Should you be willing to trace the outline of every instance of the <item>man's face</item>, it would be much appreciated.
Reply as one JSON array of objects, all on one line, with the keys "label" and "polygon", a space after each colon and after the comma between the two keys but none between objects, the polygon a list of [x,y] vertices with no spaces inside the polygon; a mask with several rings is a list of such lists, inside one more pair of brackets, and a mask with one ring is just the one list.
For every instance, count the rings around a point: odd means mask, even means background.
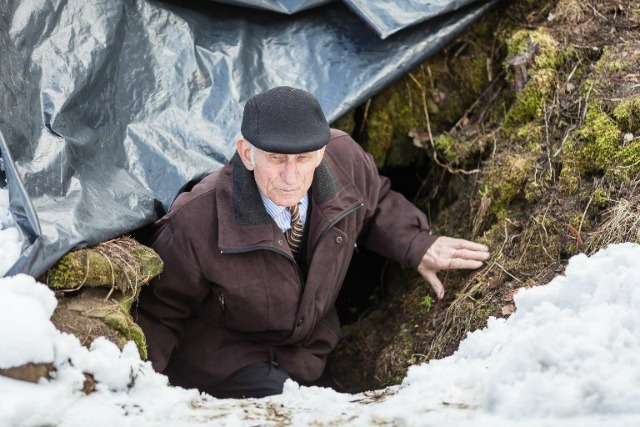
[{"label": "man's face", "polygon": [[315,169],[320,164],[324,150],[297,154],[282,154],[266,152],[254,147],[253,160],[250,153],[252,148],[246,140],[240,139],[238,143],[238,151],[247,169],[253,170],[256,183],[262,193],[277,205],[285,207],[293,206],[299,202],[311,186]]}]

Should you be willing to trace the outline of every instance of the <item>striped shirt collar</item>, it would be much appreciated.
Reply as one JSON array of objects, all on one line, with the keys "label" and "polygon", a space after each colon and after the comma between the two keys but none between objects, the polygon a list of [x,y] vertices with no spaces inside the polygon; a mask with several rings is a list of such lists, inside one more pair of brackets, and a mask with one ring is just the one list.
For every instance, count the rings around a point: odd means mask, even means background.
[{"label": "striped shirt collar", "polygon": [[[291,215],[287,207],[282,207],[277,205],[267,197],[258,189],[261,198],[267,213],[271,216],[282,232],[284,232],[291,228]],[[302,223],[304,227],[306,219],[307,211],[309,200],[308,193],[306,193],[298,204]]]}]

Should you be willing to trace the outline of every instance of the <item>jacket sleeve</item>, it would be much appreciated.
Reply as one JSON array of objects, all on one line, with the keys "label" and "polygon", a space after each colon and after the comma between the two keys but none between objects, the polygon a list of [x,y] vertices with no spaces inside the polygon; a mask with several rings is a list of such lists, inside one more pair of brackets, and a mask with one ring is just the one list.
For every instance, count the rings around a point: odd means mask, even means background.
[{"label": "jacket sleeve", "polygon": [[[201,304],[210,291],[210,286],[204,278],[196,261],[197,257],[187,236],[175,231],[181,228],[170,221],[163,224],[154,235],[151,246],[159,255],[164,263],[163,272],[142,289],[138,304],[136,321],[142,329],[147,340],[149,358],[155,370],[163,372],[173,351],[182,339],[183,323]],[[174,216],[175,223],[179,221]]]},{"label": "jacket sleeve", "polygon": [[430,233],[427,216],[401,194],[390,189],[390,179],[379,174],[372,156],[355,143],[358,153],[356,159],[362,166],[353,168],[364,175],[359,179],[364,179],[364,195],[366,210],[365,222],[360,237],[360,242],[364,247],[399,263],[403,266],[417,267],[426,251],[438,237]]}]

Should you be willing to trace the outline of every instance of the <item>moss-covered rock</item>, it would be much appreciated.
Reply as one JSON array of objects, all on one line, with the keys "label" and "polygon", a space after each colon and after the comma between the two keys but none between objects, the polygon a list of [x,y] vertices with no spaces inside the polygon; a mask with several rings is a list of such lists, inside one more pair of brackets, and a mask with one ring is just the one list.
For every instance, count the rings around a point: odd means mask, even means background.
[{"label": "moss-covered rock", "polygon": [[529,56],[529,60],[521,60],[514,71],[511,66],[507,67],[507,78],[513,86],[524,85],[504,119],[504,130],[509,131],[513,130],[517,131],[518,127],[530,121],[538,120],[543,117],[545,105],[555,89],[558,68],[568,53],[560,48],[559,44],[549,32],[541,28],[536,30],[522,30],[515,33],[508,42],[508,59],[505,64],[513,63],[514,58],[524,55]]},{"label": "moss-covered rock", "polygon": [[126,293],[135,294],[138,288],[162,271],[163,263],[157,254],[151,249],[128,237],[123,237],[99,244],[93,247],[70,252],[64,256],[39,279],[54,289],[74,289],[86,286],[110,286]]},{"label": "moss-covered rock", "polygon": [[634,133],[640,129],[640,96],[636,96],[629,99],[625,99],[618,104],[613,111],[613,116],[622,131]]},{"label": "moss-covered rock", "polygon": [[144,334],[131,316],[130,311],[133,303],[137,300],[142,286],[162,271],[163,264],[158,255],[151,249],[128,237],[121,237],[92,247],[68,253],[55,264],[40,280],[57,291],[58,305],[52,317],[52,321],[59,330],[73,334],[84,344],[89,345],[96,337],[103,336],[122,348],[127,341],[134,341],[142,358],[147,358],[147,349]]},{"label": "moss-covered rock", "polygon": [[614,157],[618,151],[619,140],[621,139],[622,133],[618,128],[614,120],[601,110],[602,107],[596,102],[592,102],[588,108],[584,126],[578,130],[577,135],[584,143],[584,148],[581,152],[581,159],[580,166],[582,172],[602,172],[609,168],[612,164]]},{"label": "moss-covered rock", "polygon": [[527,180],[533,175],[532,172],[534,165],[534,157],[530,154],[508,154],[495,159],[488,167],[485,171],[482,181],[483,185],[482,190],[485,196],[491,197],[492,203],[491,208],[498,218],[503,218],[507,215],[510,203],[517,197],[523,194]]}]

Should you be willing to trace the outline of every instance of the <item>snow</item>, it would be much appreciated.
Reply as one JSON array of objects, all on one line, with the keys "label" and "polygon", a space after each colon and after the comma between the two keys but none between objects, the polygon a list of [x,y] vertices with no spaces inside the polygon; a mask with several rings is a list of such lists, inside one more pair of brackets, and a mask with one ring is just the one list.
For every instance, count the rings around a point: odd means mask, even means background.
[{"label": "snow", "polygon": [[[640,290],[640,246],[629,243],[610,246],[589,257],[580,254],[571,259],[565,273],[546,285],[520,290],[514,298],[517,309],[508,319],[490,319],[487,328],[470,333],[453,356],[412,367],[401,386],[353,395],[316,387],[302,387],[289,380],[282,395],[262,399],[219,400],[196,391],[169,386],[166,377],[154,372],[148,362],[141,361],[134,343],[128,343],[122,351],[105,339],[97,339],[86,349],[74,336],[58,331],[49,320],[56,303],[53,292],[26,274],[0,278],[0,369],[31,363],[52,363],[56,369],[52,379],[33,384],[0,376],[0,426],[165,426],[331,425],[340,426],[401,425],[412,426],[581,426],[640,426]],[[6,190],[0,190],[0,267],[14,264],[20,243],[10,231],[15,228],[8,212]],[[86,373],[98,380],[97,390],[86,396],[82,391]]]}]

